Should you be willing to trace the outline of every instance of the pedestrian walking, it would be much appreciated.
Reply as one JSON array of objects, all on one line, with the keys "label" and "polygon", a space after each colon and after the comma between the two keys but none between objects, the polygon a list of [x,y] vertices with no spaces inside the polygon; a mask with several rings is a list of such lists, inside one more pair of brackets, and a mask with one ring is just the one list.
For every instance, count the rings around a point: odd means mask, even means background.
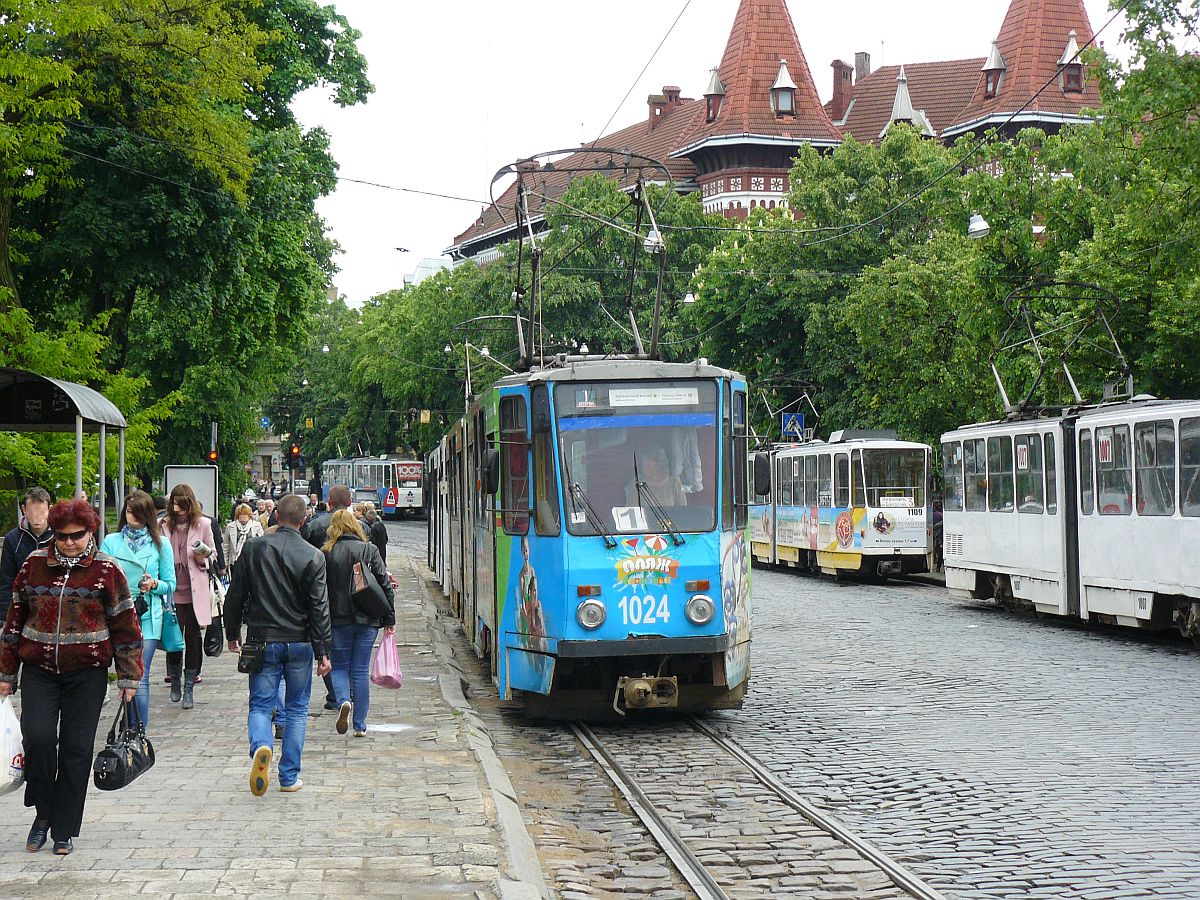
[{"label": "pedestrian walking", "polygon": [[[339,712],[335,727],[339,734],[346,734],[352,712],[355,737],[366,736],[370,685],[369,674],[371,654],[380,626],[392,634],[395,626],[394,593],[385,567],[376,547],[368,541],[358,521],[349,510],[340,510],[332,516],[323,550],[326,559],[329,602],[332,627],[332,679]],[[352,598],[352,570],[356,563],[362,563],[384,590],[391,612],[386,618],[375,618],[357,609]]]},{"label": "pedestrian walking", "polygon": [[363,527],[368,539],[377,549],[386,567],[388,537],[386,527],[373,502],[368,501],[363,503]]},{"label": "pedestrian walking", "polygon": [[25,559],[34,551],[48,546],[53,538],[48,522],[51,501],[49,493],[43,487],[32,487],[25,491],[21,501],[21,517],[17,526],[6,534],[0,547],[0,622],[5,617],[12,597],[13,582]]},{"label": "pedestrian walking", "polygon": [[164,607],[168,596],[174,591],[176,582],[174,555],[170,544],[163,540],[153,501],[149,494],[137,489],[128,497],[121,516],[124,523],[119,532],[106,535],[100,549],[118,562],[135,597],[135,608],[138,612],[142,637],[142,676],[135,700],[141,725],[147,726],[149,722],[149,697],[152,660],[161,640]]},{"label": "pedestrian walking", "polygon": [[[11,694],[20,680],[26,787],[24,804],[37,810],[25,845],[29,852],[39,851],[51,835],[56,855],[69,855],[80,832],[98,722],[107,689],[107,669],[115,662],[121,701],[133,700],[141,677],[142,636],[128,584],[119,562],[98,549],[94,535],[100,524],[96,511],[84,500],[63,500],[49,509],[48,521],[55,538],[50,546],[31,552],[14,580],[12,599],[0,641],[0,698]],[[87,644],[78,640],[82,634],[92,639]]]},{"label": "pedestrian walking", "polygon": [[[349,487],[336,485],[329,488],[329,509],[306,522],[302,529],[302,535],[314,548],[321,549],[327,540],[327,530],[334,514],[341,509],[350,509],[353,502]],[[339,709],[331,675],[324,678],[326,695],[323,707],[327,710],[335,710]]]},{"label": "pedestrian walking", "polygon": [[[184,637],[184,651],[167,653],[168,675],[171,679],[171,702],[182,702],[182,709],[192,709],[194,704],[194,687],[203,654],[203,629],[211,623],[211,594],[209,571],[214,564],[215,542],[210,521],[202,515],[201,508],[190,485],[180,484],[173,488],[168,499],[168,512],[163,521],[163,531],[172,548],[175,566],[176,584],[172,599]],[[179,681],[182,667],[182,686]]]},{"label": "pedestrian walking", "polygon": [[234,567],[247,541],[253,538],[262,536],[264,532],[260,522],[253,515],[249,505],[242,503],[236,507],[233,518],[224,531],[224,550],[226,563],[230,570]]},{"label": "pedestrian walking", "polygon": [[260,797],[267,791],[272,755],[272,713],[281,679],[285,686],[285,724],[278,770],[280,791],[295,792],[303,786],[300,777],[314,660],[318,660],[317,673],[327,675],[331,669],[328,653],[331,635],[324,554],[307,544],[298,531],[304,519],[304,498],[286,494],[279,502],[277,531],[247,543],[235,569],[225,605],[225,624],[229,650],[241,653],[241,625],[246,624],[246,645],[261,647],[261,669],[249,676],[250,699],[247,726],[251,759],[250,791]]}]

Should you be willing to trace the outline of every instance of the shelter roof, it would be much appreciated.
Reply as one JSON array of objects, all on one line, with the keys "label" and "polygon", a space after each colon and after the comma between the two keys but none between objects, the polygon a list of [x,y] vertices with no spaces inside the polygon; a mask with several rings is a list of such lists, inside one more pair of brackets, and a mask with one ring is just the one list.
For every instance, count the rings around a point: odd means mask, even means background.
[{"label": "shelter roof", "polygon": [[0,367],[0,430],[70,432],[76,429],[76,415],[82,417],[85,431],[98,431],[101,425],[125,429],[127,422],[117,407],[96,390],[80,384],[52,378],[16,368]]}]

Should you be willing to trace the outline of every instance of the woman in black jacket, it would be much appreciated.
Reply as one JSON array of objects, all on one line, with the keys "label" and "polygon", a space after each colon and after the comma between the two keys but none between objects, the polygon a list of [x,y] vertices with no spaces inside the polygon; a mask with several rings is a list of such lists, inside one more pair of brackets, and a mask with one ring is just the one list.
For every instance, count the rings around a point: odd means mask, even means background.
[{"label": "woman in black jacket", "polygon": [[[323,549],[326,558],[329,606],[332,625],[332,682],[339,710],[335,728],[339,734],[346,734],[352,712],[355,737],[366,736],[370,684],[369,673],[372,650],[380,627],[385,627],[390,640],[395,626],[394,593],[382,559],[376,547],[367,540],[360,524],[349,509],[341,509],[332,515]],[[352,595],[353,565],[359,562],[374,577],[386,596],[389,613],[384,619],[373,618],[357,610]]]}]

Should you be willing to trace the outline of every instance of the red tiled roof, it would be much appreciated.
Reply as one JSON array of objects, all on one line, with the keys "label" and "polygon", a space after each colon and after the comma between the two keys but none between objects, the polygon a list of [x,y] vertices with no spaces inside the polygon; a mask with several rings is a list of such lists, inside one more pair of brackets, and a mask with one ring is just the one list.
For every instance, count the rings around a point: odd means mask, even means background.
[{"label": "red tiled roof", "polygon": [[[1016,112],[1048,81],[1058,73],[1058,62],[1067,46],[1069,32],[1075,30],[1079,47],[1091,39],[1093,32],[1082,0],[1012,0],[998,36],[999,48],[1007,68],[995,97],[985,98],[985,80],[980,72],[971,101],[948,127],[957,128],[991,116]],[[1029,106],[1025,112],[1078,115],[1083,108],[1098,108],[1101,102],[1095,78],[1087,78],[1086,66],[1083,93],[1065,93],[1057,80],[1048,87]]]},{"label": "red tiled roof", "polygon": [[[984,58],[904,64],[913,109],[923,110],[939,136],[948,124],[958,120],[958,115],[972,98]],[[879,143],[881,133],[889,121],[896,92],[900,66],[885,66],[863,78],[853,86],[853,102],[847,113],[845,123],[839,126],[842,132],[861,143]]]},{"label": "red tiled roof", "polygon": [[[793,138],[799,143],[812,140],[840,142],[841,136],[821,104],[785,0],[741,0],[718,73],[727,91],[715,122],[707,123],[704,103],[696,110],[690,128],[682,137],[679,147],[688,147],[707,138],[748,134]],[[796,116],[777,118],[770,105],[770,90],[777,76],[781,59],[786,60],[789,72],[797,87],[795,99]]]},{"label": "red tiled roof", "polygon": [[[704,102],[685,98],[680,104],[668,110],[653,129],[644,121],[600,138],[587,146],[595,146],[629,150],[665,163],[677,185],[694,177],[695,171],[691,161],[682,158],[672,159],[668,154],[679,145],[679,134],[687,127],[697,106],[703,113]],[[493,206],[485,207],[477,221],[455,238],[453,247],[462,247],[494,232],[512,229],[517,186],[514,181],[495,202],[504,212],[504,220]],[[532,189],[553,198],[560,197],[580,174],[554,171],[543,171],[529,179]],[[609,155],[580,152],[555,161],[555,166],[565,168],[593,164],[603,165],[609,161]],[[536,217],[542,214],[545,202],[530,197],[530,215]],[[621,188],[629,188],[637,181],[635,173],[619,175]],[[621,165],[619,157],[615,164]]]}]

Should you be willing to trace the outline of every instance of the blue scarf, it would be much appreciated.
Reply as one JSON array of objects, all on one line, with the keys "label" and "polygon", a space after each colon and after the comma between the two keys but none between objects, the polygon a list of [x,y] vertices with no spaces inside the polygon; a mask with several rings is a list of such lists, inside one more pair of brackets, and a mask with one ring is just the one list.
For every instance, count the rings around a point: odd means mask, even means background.
[{"label": "blue scarf", "polygon": [[142,549],[149,544],[152,538],[148,527],[144,527],[137,529],[132,528],[127,524],[121,528],[121,533],[132,552],[137,553]]}]

